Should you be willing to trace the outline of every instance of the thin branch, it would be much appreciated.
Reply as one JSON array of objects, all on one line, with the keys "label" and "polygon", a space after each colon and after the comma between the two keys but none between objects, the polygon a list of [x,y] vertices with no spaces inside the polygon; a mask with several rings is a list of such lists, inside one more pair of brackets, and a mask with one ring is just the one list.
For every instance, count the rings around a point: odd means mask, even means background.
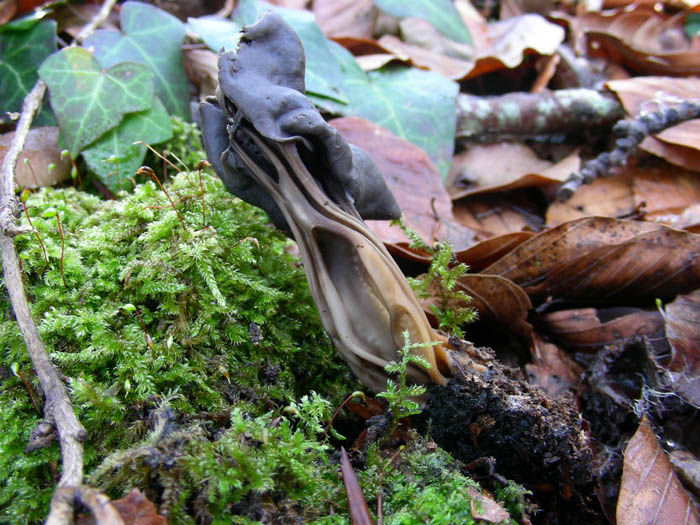
[{"label": "thin branch", "polygon": [[[63,487],[56,490],[52,497],[51,505],[52,511],[44,525],[61,525],[73,522],[73,509],[76,503],[80,503],[89,509],[94,517],[97,524],[102,525],[125,525],[121,516],[108,497],[98,490],[87,486],[79,486],[75,487]],[[53,509],[61,509],[55,513]]]},{"label": "thin branch", "polygon": [[[76,417],[64,384],[47,353],[31,314],[22,281],[22,277],[12,236],[28,230],[15,225],[22,210],[15,194],[15,176],[18,159],[23,150],[32,121],[39,109],[46,90],[46,84],[39,79],[25,98],[16,130],[0,169],[0,251],[6,287],[12,308],[45,398],[44,411],[46,425],[55,426],[58,434],[62,459],[62,470],[58,487],[80,486],[83,478],[83,443],[87,438],[87,433]],[[73,506],[71,502],[53,505],[47,523],[72,523]],[[82,40],[106,19],[116,0],[106,0],[98,15],[82,30],[76,40]]]}]

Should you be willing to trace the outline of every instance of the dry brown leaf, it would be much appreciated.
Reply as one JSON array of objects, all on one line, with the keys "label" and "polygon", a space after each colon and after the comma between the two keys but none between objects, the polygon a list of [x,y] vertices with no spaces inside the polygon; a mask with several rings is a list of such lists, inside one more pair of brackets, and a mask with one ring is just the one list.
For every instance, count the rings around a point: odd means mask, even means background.
[{"label": "dry brown leaf", "polygon": [[637,431],[630,440],[625,451],[622,478],[616,513],[617,525],[696,525],[700,523],[696,509],[674,473],[664,451],[662,450],[654,433],[644,415]]},{"label": "dry brown leaf", "polygon": [[[390,52],[390,56],[403,59],[407,57],[413,65],[417,67],[434,71],[449,78],[457,80],[465,78],[474,66],[475,62],[462,60],[450,57],[435,51],[430,50],[416,45],[409,44],[392,35],[384,35],[377,41],[383,48]],[[366,62],[362,68],[367,69]]]},{"label": "dry brown leaf", "polygon": [[573,351],[594,352],[606,345],[619,345],[640,336],[645,336],[654,340],[664,338],[664,325],[662,317],[658,311],[649,311],[636,308],[611,308],[607,309],[579,308],[580,309],[563,310],[550,313],[541,316],[541,321],[545,330],[556,338],[567,349]]},{"label": "dry brown leaf", "polygon": [[535,232],[522,232],[509,233],[481,241],[466,249],[455,252],[455,256],[458,261],[467,264],[473,273],[479,272],[502,257],[524,241],[535,235]]},{"label": "dry brown leaf", "polygon": [[621,9],[598,13],[592,12],[577,16],[555,13],[555,17],[568,21],[579,52],[583,52],[586,43],[590,57],[603,56],[611,61],[624,64],[633,70],[644,74],[689,75],[700,73],[700,54],[691,48],[691,44],[683,32],[683,12],[673,17],[657,12],[652,6],[639,5],[632,9]]},{"label": "dry brown leaf", "polygon": [[472,300],[468,305],[478,310],[478,323],[494,327],[494,329],[501,330],[505,328],[520,340],[528,348],[534,348],[534,335],[532,326],[527,321],[527,316],[532,305],[526,293],[518,286],[511,281],[497,275],[477,274],[469,273],[459,278],[456,288],[470,296]]},{"label": "dry brown leaf", "polygon": [[469,196],[458,200],[453,203],[453,213],[456,220],[461,224],[478,234],[477,239],[481,240],[502,235],[521,232],[525,230],[539,231],[544,223],[541,213],[539,201],[526,189],[507,192],[500,192]]},{"label": "dry brown leaf", "polygon": [[546,225],[551,226],[556,226],[565,222],[592,216],[619,217],[631,214],[635,209],[635,202],[633,192],[633,177],[626,172],[620,175],[595,179],[592,183],[581,186],[570,199],[564,202],[554,201],[548,208],[546,214]]},{"label": "dry brown leaf", "polygon": [[[33,188],[53,185],[70,177],[72,165],[69,158],[61,158],[61,150],[58,144],[59,131],[57,127],[38,127],[30,130],[27,136],[24,149],[18,160],[15,180],[18,186]],[[0,135],[0,161],[4,156],[14,135],[14,131]],[[52,169],[48,168],[52,163],[56,167]]]},{"label": "dry brown leaf", "polygon": [[533,353],[533,362],[526,365],[526,369],[531,383],[544,388],[550,395],[559,396],[569,392],[580,391],[583,387],[581,383],[582,368],[567,355],[555,344],[544,342],[541,338],[537,337]]},{"label": "dry brown leaf", "polygon": [[492,499],[492,497],[470,487],[468,493],[471,500],[470,504],[472,517],[477,520],[481,520],[490,523],[500,523],[509,518],[509,513],[498,503]]},{"label": "dry brown leaf", "polygon": [[349,37],[372,38],[379,10],[374,6],[372,0],[314,0],[312,10],[320,27],[326,37]]},{"label": "dry brown leaf", "polygon": [[515,190],[520,188],[557,185],[568,178],[572,172],[579,171],[580,159],[576,151],[556,163],[540,159],[533,150],[520,143],[502,142],[495,144],[472,146],[466,151],[455,156],[447,180],[448,191],[454,200],[467,196],[490,192]]},{"label": "dry brown leaf", "polygon": [[[112,504],[122,518],[124,525],[167,525],[168,523],[165,517],[158,514],[155,505],[142,494],[139,489],[134,488],[125,496],[118,500],[112,501]],[[92,515],[79,517],[76,523],[78,525],[91,525],[95,524],[95,519]]]},{"label": "dry brown leaf", "polygon": [[656,298],[666,298],[695,289],[700,279],[700,236],[651,223],[595,217],[565,223],[535,236],[521,244],[500,260],[485,269],[484,273],[502,275],[524,288],[535,305],[547,299],[610,301],[622,299],[626,301],[641,300],[650,301]]},{"label": "dry brown leaf", "polygon": [[671,350],[671,358],[668,364],[664,363],[664,367],[671,381],[672,388],[690,403],[696,407],[700,408],[700,289],[689,294],[678,296],[674,301],[666,305],[664,317],[666,334]]},{"label": "dry brown leaf", "polygon": [[[452,215],[451,202],[443,186],[439,173],[421,149],[405,140],[398,138],[386,129],[366,120],[354,117],[347,117],[330,121],[331,125],[338,129],[347,141],[364,149],[379,168],[402,210],[406,224],[419,233],[428,244],[433,244],[435,240],[449,240],[456,249],[462,249],[471,244],[474,236],[473,232],[457,223]],[[398,227],[391,227],[387,221],[366,221],[370,228],[384,243],[396,243],[408,241]]]},{"label": "dry brown leaf", "polygon": [[682,223],[680,218],[688,208],[700,202],[700,178],[697,173],[684,170],[662,161],[654,162],[649,161],[641,165],[615,168],[616,176],[597,179],[590,185],[585,185],[578,189],[570,201],[552,203],[546,213],[547,224],[553,226],[567,221],[589,216],[621,217],[632,214],[638,214],[646,220],[664,223],[677,228],[682,228],[690,224],[690,214]]},{"label": "dry brown leaf", "polygon": [[695,494],[700,495],[700,461],[696,456],[689,452],[680,450],[675,450],[669,454],[669,459],[675,471],[686,486],[695,492]]},{"label": "dry brown leaf", "polygon": [[350,462],[345,448],[341,447],[341,471],[348,501],[348,508],[352,525],[372,525],[372,521],[362,491]]},{"label": "dry brown leaf", "polygon": [[0,25],[10,21],[14,16],[17,11],[18,5],[17,0],[0,0]]},{"label": "dry brown leaf", "polygon": [[487,56],[479,56],[479,59],[494,58],[501,62],[506,68],[514,68],[522,62],[526,51],[533,52],[540,55],[551,55],[555,53],[558,47],[564,41],[564,30],[559,26],[548,21],[539,14],[526,14],[506,20],[489,24],[489,36],[492,43],[492,47]]}]

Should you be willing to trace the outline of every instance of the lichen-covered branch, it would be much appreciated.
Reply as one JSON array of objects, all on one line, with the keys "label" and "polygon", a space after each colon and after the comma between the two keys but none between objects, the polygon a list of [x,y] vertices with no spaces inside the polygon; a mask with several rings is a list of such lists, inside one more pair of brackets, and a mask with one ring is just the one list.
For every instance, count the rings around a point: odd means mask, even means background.
[{"label": "lichen-covered branch", "polygon": [[[41,105],[46,88],[44,82],[39,80],[25,98],[14,136],[3,160],[0,176],[0,249],[5,283],[14,314],[45,398],[44,414],[46,420],[40,424],[42,437],[52,435],[51,426],[56,428],[61,449],[62,469],[58,487],[78,486],[82,483],[83,471],[83,443],[87,438],[87,433],[76,417],[65,387],[55,367],[49,358],[31,314],[24,288],[13,237],[27,230],[16,227],[16,221],[20,214],[20,206],[14,190],[14,182],[17,162],[22,151],[33,119]],[[66,502],[52,507],[48,521],[55,524],[72,522],[73,503]],[[79,38],[83,39],[105,20],[116,0],[106,0],[101,10],[80,33]],[[65,514],[70,514],[70,519],[57,518]]]},{"label": "lichen-covered branch", "polygon": [[456,135],[458,141],[496,141],[508,137],[517,137],[556,134],[611,124],[624,117],[624,109],[614,94],[588,89],[567,89],[533,94],[529,93],[512,93],[500,96],[482,97],[460,94],[457,99],[457,122]]},{"label": "lichen-covered branch", "polygon": [[666,129],[685,121],[700,117],[700,105],[687,100],[682,102],[679,106],[657,111],[649,114],[644,114],[636,118],[621,120],[613,128],[613,133],[618,137],[612,150],[601,154],[595,158],[585,162],[579,172],[573,173],[561,187],[558,193],[559,200],[564,201],[569,199],[582,184],[589,184],[598,177],[607,175],[611,167],[624,165],[628,158],[647,136],[660,133]]}]

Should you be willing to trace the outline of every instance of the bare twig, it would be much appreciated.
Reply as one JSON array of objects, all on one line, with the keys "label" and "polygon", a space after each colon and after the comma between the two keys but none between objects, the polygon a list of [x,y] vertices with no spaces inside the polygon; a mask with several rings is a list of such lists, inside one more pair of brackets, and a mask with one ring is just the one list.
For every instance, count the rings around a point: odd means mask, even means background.
[{"label": "bare twig", "polygon": [[[58,487],[81,486],[83,474],[83,443],[87,437],[87,433],[76,417],[65,387],[48,356],[30,311],[22,282],[21,273],[13,240],[13,236],[26,230],[15,225],[21,211],[14,184],[17,162],[22,151],[33,119],[41,105],[47,86],[39,79],[24,99],[21,115],[13,138],[4,158],[0,172],[0,250],[6,287],[12,308],[45,398],[44,411],[46,422],[56,428],[60,444],[62,460],[62,470]],[[52,505],[47,524],[72,523],[72,502]],[[107,0],[98,14],[85,28],[75,40],[82,40],[103,22],[116,0]]]},{"label": "bare twig", "polygon": [[52,512],[50,516],[46,519],[45,525],[62,525],[68,523],[73,523],[73,509],[76,503],[81,503],[90,510],[94,517],[97,524],[102,525],[124,525],[124,522],[119,513],[106,495],[96,489],[85,486],[79,486],[75,487],[62,487],[57,489],[53,495],[51,503],[51,508],[61,509],[57,512]]}]

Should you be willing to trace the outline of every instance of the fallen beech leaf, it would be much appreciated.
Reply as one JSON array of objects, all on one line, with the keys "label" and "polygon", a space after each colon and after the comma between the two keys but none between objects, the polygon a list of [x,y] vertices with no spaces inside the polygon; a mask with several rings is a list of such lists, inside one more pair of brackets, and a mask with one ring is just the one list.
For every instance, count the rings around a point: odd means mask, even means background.
[{"label": "fallen beech leaf", "polygon": [[453,202],[453,213],[456,220],[464,226],[478,233],[479,240],[501,235],[521,232],[526,229],[532,231],[539,231],[544,223],[541,215],[539,200],[527,189],[505,192],[490,193],[478,195],[471,195]]},{"label": "fallen beech leaf", "polygon": [[556,225],[571,220],[594,215],[598,216],[619,217],[638,212],[644,219],[663,223],[681,229],[679,218],[687,208],[700,201],[700,181],[696,173],[680,169],[662,161],[655,162],[649,161],[639,166],[627,166],[616,168],[613,177],[598,178],[590,185],[581,186],[569,201],[553,203],[548,209],[546,216],[548,225]]},{"label": "fallen beech leaf", "polygon": [[524,232],[509,233],[481,241],[464,250],[455,252],[455,256],[458,261],[469,265],[470,272],[475,273],[479,272],[502,257],[524,241],[535,235],[535,232]]},{"label": "fallen beech leaf", "polygon": [[572,172],[579,171],[580,159],[577,152],[572,153],[557,163],[542,160],[528,147],[520,143],[501,142],[493,144],[471,147],[465,152],[455,156],[446,183],[453,201],[466,196],[489,192],[514,190],[519,188],[557,185],[568,178]]},{"label": "fallen beech leaf", "polygon": [[675,450],[669,454],[669,459],[675,471],[683,482],[698,495],[700,495],[700,461],[696,456],[689,452],[680,450]]},{"label": "fallen beech leaf", "polygon": [[[432,244],[435,239],[448,240],[458,249],[468,246],[473,238],[473,233],[456,222],[452,216],[451,203],[446,191],[442,185],[440,175],[421,149],[405,140],[398,138],[387,130],[366,120],[353,117],[330,120],[331,125],[338,129],[347,141],[364,149],[372,159],[384,176],[402,211],[407,224],[419,233],[428,244]],[[386,243],[406,242],[406,238],[398,227],[391,227],[387,221],[366,221],[371,231]]]},{"label": "fallen beech leaf", "polygon": [[569,15],[557,13],[552,16],[568,21],[579,51],[583,51],[583,41],[587,43],[590,56],[604,56],[614,62],[622,63],[635,71],[648,74],[691,75],[700,73],[700,55],[691,48],[690,42],[683,33],[683,18],[678,16],[673,17],[656,11],[653,6],[639,5],[631,9],[620,9],[598,13],[590,12],[576,17]]},{"label": "fallen beech leaf", "polygon": [[458,278],[456,288],[464,292],[473,299],[468,305],[478,311],[477,323],[500,329],[507,326],[507,330],[523,342],[524,346],[534,348],[534,334],[532,325],[527,320],[528,313],[532,306],[528,296],[522,289],[511,281],[497,275],[475,274],[470,273]]},{"label": "fallen beech leaf", "polygon": [[555,201],[549,206],[546,213],[546,224],[551,227],[573,220],[594,216],[617,217],[625,216],[632,213],[635,209],[635,201],[633,193],[633,183],[632,176],[627,170],[621,174],[614,176],[597,178],[590,184],[585,184],[578,188],[572,197],[565,202]]},{"label": "fallen beech leaf", "polygon": [[526,369],[531,382],[545,389],[550,395],[557,396],[570,392],[582,390],[581,375],[583,371],[582,367],[575,362],[555,344],[549,343],[537,337],[532,357],[534,361],[526,365]]},{"label": "fallen beech leaf", "polygon": [[[134,488],[125,496],[118,500],[112,501],[112,504],[118,512],[123,521],[124,525],[167,525],[168,523],[165,517],[157,513],[155,505],[144,496],[139,489]],[[95,525],[95,519],[92,515],[79,517],[77,521],[77,525]]]},{"label": "fallen beech leaf", "polygon": [[348,507],[352,525],[373,525],[366,502],[361,489],[349,460],[347,453],[343,447],[341,447],[341,470],[347,498],[348,500]]},{"label": "fallen beech leaf", "polygon": [[432,70],[453,79],[463,79],[475,65],[475,50],[474,46],[454,41],[443,35],[431,24],[425,20],[417,18],[407,18],[400,21],[401,39],[391,35],[383,35],[378,42],[384,49],[405,60],[409,59],[415,66]]},{"label": "fallen beech leaf", "polygon": [[312,10],[318,24],[326,37],[356,37],[371,38],[379,11],[371,0],[314,0]]},{"label": "fallen beech leaf", "polygon": [[606,345],[620,345],[636,337],[646,336],[653,340],[664,338],[663,330],[664,326],[662,317],[658,311],[649,311],[636,308],[612,308],[608,309],[578,308],[580,309],[563,310],[550,313],[541,316],[541,321],[545,330],[551,334],[569,350],[574,350],[586,352],[593,352]]},{"label": "fallen beech leaf", "polygon": [[383,48],[387,50],[396,57],[407,57],[414,66],[425,69],[431,70],[449,78],[456,80],[465,78],[472,69],[474,65],[474,61],[467,61],[447,56],[432,50],[426,49],[416,45],[409,44],[392,35],[383,35],[378,42]]},{"label": "fallen beech leaf", "polygon": [[596,217],[568,222],[539,234],[521,244],[500,260],[482,271],[507,277],[522,287],[536,304],[550,297],[560,299],[606,301],[623,299],[627,301],[666,298],[695,289],[700,278],[700,236],[656,224]]},{"label": "fallen beech leaf", "polygon": [[673,389],[694,406],[700,408],[700,289],[689,294],[678,296],[674,301],[666,305],[664,309],[664,316],[666,335],[671,348],[671,362],[663,366],[671,380]]},{"label": "fallen beech leaf", "polygon": [[[487,56],[479,56],[479,61],[487,59],[494,59],[507,68],[514,68],[522,62],[526,51],[534,52],[540,55],[550,55],[555,53],[558,47],[564,41],[564,30],[559,26],[548,21],[539,14],[530,13],[502,21],[489,24],[488,33],[492,43],[492,47]],[[477,62],[477,66],[470,76],[472,77],[482,73]]]},{"label": "fallen beech leaf", "polygon": [[[58,138],[59,132],[57,127],[40,127],[29,130],[23,151],[18,160],[15,180],[17,185],[32,188],[50,186],[70,177],[72,165],[68,157],[61,158],[61,150],[58,144]],[[14,135],[14,131],[0,135],[0,159],[4,158],[5,154]],[[51,164],[55,166],[52,170],[48,168]],[[24,158],[28,159],[25,165]]]},{"label": "fallen beech leaf", "polygon": [[637,431],[628,443],[624,456],[622,479],[616,513],[617,525],[628,525],[650,524],[658,525],[695,525],[700,523],[697,511],[673,471],[666,455],[661,448],[655,435],[644,415]]},{"label": "fallen beech leaf", "polygon": [[3,24],[11,20],[17,11],[17,0],[0,0],[0,24]]},{"label": "fallen beech leaf", "polygon": [[472,517],[477,520],[481,520],[490,523],[500,523],[509,518],[509,513],[498,503],[489,496],[475,489],[470,487],[468,493],[471,500],[470,504],[471,508]]}]

